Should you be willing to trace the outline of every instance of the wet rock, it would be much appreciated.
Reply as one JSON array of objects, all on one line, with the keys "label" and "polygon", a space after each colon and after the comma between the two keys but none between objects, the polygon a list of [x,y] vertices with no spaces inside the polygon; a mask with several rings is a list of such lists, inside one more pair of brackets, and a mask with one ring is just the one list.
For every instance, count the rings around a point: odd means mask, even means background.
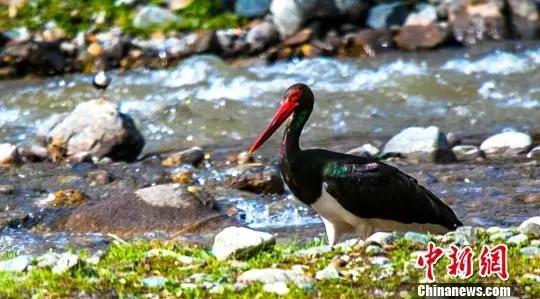
[{"label": "wet rock", "polygon": [[527,154],[527,158],[535,160],[540,161],[540,146],[538,146],[531,149],[531,151]]},{"label": "wet rock", "polygon": [[478,147],[473,145],[458,145],[451,148],[457,160],[462,161],[467,161],[474,160],[482,156],[482,153]]},{"label": "wet rock", "polygon": [[0,261],[0,273],[1,271],[12,272],[21,272],[25,271],[30,264],[31,260],[31,257],[27,255],[21,255],[12,259],[3,261]]},{"label": "wet rock", "polygon": [[142,284],[146,287],[149,288],[153,288],[157,289],[162,288],[164,287],[167,281],[167,279],[162,276],[150,276],[152,277],[148,277],[141,279]]},{"label": "wet rock", "polygon": [[57,42],[62,40],[66,38],[66,34],[64,30],[60,27],[54,21],[50,21],[45,24],[45,29],[41,32],[41,36],[40,37],[43,41],[48,42]]},{"label": "wet rock", "polygon": [[284,40],[282,44],[286,46],[296,46],[301,45],[306,43],[312,38],[313,34],[314,34],[313,29],[308,27],[309,28],[304,28],[293,35]]},{"label": "wet rock", "polygon": [[103,170],[96,170],[94,171],[88,172],[86,176],[91,180],[90,182],[90,186],[99,186],[104,185],[109,183],[113,180],[112,178],[107,171]]},{"label": "wet rock", "polygon": [[115,104],[102,100],[93,100],[80,104],[66,117],[58,124],[51,129],[47,134],[47,145],[49,154],[53,159],[72,158],[78,155],[82,155],[87,154],[93,157],[99,158],[108,157],[117,161],[132,161],[137,158],[144,145],[144,139],[137,129],[132,119],[127,115],[120,112]]},{"label": "wet rock", "polygon": [[32,145],[30,148],[23,146],[17,148],[18,154],[18,155],[23,162],[40,162],[46,160],[47,158],[48,153],[46,148],[41,146],[36,145]]},{"label": "wet rock", "polygon": [[269,10],[270,6],[271,0],[235,0],[235,13],[241,16],[249,18],[264,16]]},{"label": "wet rock", "polygon": [[522,222],[518,228],[518,231],[523,234],[528,235],[532,237],[540,237],[540,216],[535,216],[537,217],[532,217]]},{"label": "wet rock", "polygon": [[527,235],[523,234],[520,234],[513,236],[508,239],[507,242],[508,243],[512,244],[521,245],[527,242],[528,240],[528,239]]},{"label": "wet rock", "polygon": [[261,282],[266,284],[280,282],[293,283],[301,287],[307,287],[313,284],[313,279],[305,274],[302,270],[297,268],[289,270],[282,269],[278,268],[266,268],[262,269],[252,269],[247,271],[243,273],[238,277],[237,282],[250,284],[251,283]]},{"label": "wet rock", "polygon": [[284,185],[278,170],[276,167],[269,165],[259,165],[247,164],[245,165],[241,165],[231,169],[227,170],[226,174],[230,176],[226,180],[227,185],[233,188],[259,193],[280,193],[284,191]]},{"label": "wet rock", "polygon": [[254,162],[254,158],[253,155],[248,153],[249,152],[243,151],[245,152],[242,152],[235,157],[234,161],[236,161],[236,163],[240,165],[244,165],[249,163],[253,163]]},{"label": "wet rock", "polygon": [[525,256],[529,257],[533,257],[540,256],[540,248],[538,247],[528,246],[530,247],[524,247],[520,249],[520,253]]},{"label": "wet rock", "polygon": [[364,0],[334,0],[337,9],[341,15],[348,16],[352,18],[356,18],[362,16],[362,14],[366,11],[369,6],[368,2]]},{"label": "wet rock", "polygon": [[178,22],[179,18],[175,14],[168,10],[157,6],[149,5],[142,8],[138,11],[134,17],[133,21],[133,25],[138,28],[148,28],[164,26],[171,23]]},{"label": "wet rock", "polygon": [[49,196],[48,201],[50,201],[52,206],[57,207],[69,207],[79,205],[87,201],[88,197],[80,191],[76,190],[60,190],[53,193]]},{"label": "wet rock", "polygon": [[7,195],[11,194],[15,191],[15,187],[11,185],[0,185],[0,194],[3,195]]},{"label": "wet rock", "polygon": [[366,244],[377,244],[381,246],[391,245],[392,244],[397,240],[398,236],[396,233],[392,232],[393,233],[387,232],[377,232],[372,235],[366,239]]},{"label": "wet rock", "polygon": [[394,43],[393,35],[390,31],[386,30],[363,29],[354,33],[345,34],[344,39],[346,46],[344,50],[345,54],[349,56],[374,56],[377,52],[388,49],[393,47]]},{"label": "wet rock", "polygon": [[415,7],[414,11],[409,14],[405,22],[404,26],[427,26],[436,23],[437,19],[437,12],[436,8],[432,5],[423,3],[418,3]]},{"label": "wet rock", "polygon": [[186,184],[191,184],[194,180],[194,175],[192,171],[188,169],[184,169],[180,171],[173,174],[172,176],[172,180],[177,183]]},{"label": "wet rock", "polygon": [[110,59],[114,62],[122,58],[126,49],[127,42],[120,28],[113,28],[106,32],[95,34],[95,42],[99,44],[100,48],[99,53]]},{"label": "wet rock", "polygon": [[285,282],[273,282],[275,283],[270,283],[264,284],[263,289],[265,292],[269,292],[274,293],[281,296],[288,294],[289,292],[290,291]]},{"label": "wet rock", "polygon": [[247,257],[251,254],[265,248],[271,247],[275,243],[275,239],[272,235],[268,233],[255,231],[244,227],[227,227],[216,235],[213,244],[212,251],[218,260],[224,260],[231,256],[238,258],[242,258]]},{"label": "wet rock", "polygon": [[57,260],[53,267],[52,268],[52,272],[55,274],[60,274],[65,272],[77,265],[79,262],[79,257],[78,255],[67,252],[66,252],[59,255]]},{"label": "wet rock", "polygon": [[188,163],[194,166],[198,166],[204,159],[204,153],[201,147],[193,147],[192,148],[182,151],[169,154],[166,159],[162,161],[162,165],[167,166],[179,166],[182,164],[186,164]]},{"label": "wet rock", "polygon": [[401,2],[395,2],[391,3],[381,3],[374,6],[369,10],[367,21],[368,26],[374,29],[387,29],[393,26],[401,26],[405,21],[409,13],[407,7]]},{"label": "wet rock", "polygon": [[397,45],[402,49],[411,51],[421,49],[430,49],[443,44],[447,40],[448,34],[447,26],[444,24],[439,24],[434,23],[426,25],[408,25],[401,27],[399,32],[395,39]]},{"label": "wet rock", "polygon": [[265,21],[263,21],[250,28],[246,36],[246,41],[249,45],[251,51],[254,52],[260,51],[264,49],[268,46],[279,40],[279,34],[273,23]]},{"label": "wet rock", "polygon": [[492,136],[487,139],[480,145],[480,149],[485,153],[488,158],[494,158],[513,157],[522,153],[525,153],[531,147],[532,143],[531,137],[527,134],[519,132],[506,132],[498,134]]},{"label": "wet rock", "polygon": [[451,1],[448,8],[448,19],[451,25],[454,37],[457,41],[467,45],[472,45],[485,40],[500,40],[506,37],[507,31],[504,17],[502,13],[504,6],[504,0],[459,0],[457,1]]},{"label": "wet rock", "polygon": [[88,202],[74,208],[68,215],[54,221],[49,225],[53,231],[83,232],[105,232],[127,237],[140,236],[147,232],[160,231],[172,234],[182,234],[197,233],[204,236],[227,226],[238,225],[236,221],[217,211],[213,202],[205,198],[201,199],[178,184],[166,184],[140,189],[134,192],[129,191],[112,193],[104,200],[97,202]]},{"label": "wet rock", "polygon": [[540,18],[539,13],[537,7],[538,1],[536,4],[534,0],[509,0],[507,1],[511,16],[511,21],[514,33],[518,35],[519,37],[529,39],[537,37],[539,32],[540,26]]},{"label": "wet rock", "polygon": [[5,165],[3,166],[10,165],[11,165],[18,162],[19,158],[18,151],[16,146],[8,143],[1,143],[0,146],[0,166]]},{"label": "wet rock", "polygon": [[445,134],[436,127],[432,126],[426,128],[418,127],[411,127],[404,130],[390,139],[383,148],[383,155],[399,154],[405,156],[403,157],[422,161],[439,162],[447,162],[455,160],[455,157],[449,147]]},{"label": "wet rock", "polygon": [[429,235],[421,233],[413,232],[408,232],[404,234],[404,239],[409,241],[414,244],[420,244],[424,245],[429,244],[427,243],[431,241],[431,237]]}]

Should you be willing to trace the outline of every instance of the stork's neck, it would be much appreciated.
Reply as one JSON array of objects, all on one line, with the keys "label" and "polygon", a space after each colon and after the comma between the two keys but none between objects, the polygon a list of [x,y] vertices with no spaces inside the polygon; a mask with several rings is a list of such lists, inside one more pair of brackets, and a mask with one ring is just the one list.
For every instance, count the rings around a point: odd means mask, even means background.
[{"label": "stork's neck", "polygon": [[280,154],[282,159],[300,152],[299,139],[303,129],[311,113],[311,109],[304,109],[294,113],[291,120],[287,125],[284,134],[282,142]]}]

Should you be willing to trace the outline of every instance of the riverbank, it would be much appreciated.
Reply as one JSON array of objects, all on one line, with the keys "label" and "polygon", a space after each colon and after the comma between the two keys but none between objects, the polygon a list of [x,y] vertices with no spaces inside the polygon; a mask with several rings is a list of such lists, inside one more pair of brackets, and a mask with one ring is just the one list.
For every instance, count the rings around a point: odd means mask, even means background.
[{"label": "riverbank", "polygon": [[237,63],[254,60],[266,62],[296,58],[326,56],[370,58],[390,50],[412,51],[459,46],[474,46],[487,41],[514,40],[537,40],[540,26],[538,10],[534,1],[500,1],[496,0],[468,1],[396,1],[389,3],[374,3],[366,1],[344,1],[322,0],[300,3],[279,0],[269,1],[168,1],[147,3],[143,1],[91,1],[83,6],[77,1],[15,2],[9,6],[0,4],[0,79],[34,75],[46,76],[77,72],[90,73],[105,69],[162,68],[177,64],[187,57],[198,54],[214,54]]},{"label": "riverbank", "polygon": [[[250,255],[241,258],[217,259],[208,246],[189,246],[173,241],[141,241],[127,242],[118,239],[102,251],[93,252],[73,250],[63,253],[50,252],[39,256],[19,255],[12,253],[4,253],[0,262],[0,294],[4,298],[16,298],[22,295],[44,297],[79,297],[142,296],[146,298],[166,298],[170,297],[197,298],[249,298],[265,293],[265,296],[291,298],[352,298],[365,297],[398,298],[417,298],[416,285],[426,281],[424,270],[416,265],[419,256],[426,254],[427,243],[431,241],[446,250],[450,244],[470,245],[475,255],[473,262],[473,276],[468,279],[448,277],[446,265],[451,261],[445,256],[433,267],[437,284],[448,283],[493,283],[511,288],[512,296],[523,298],[537,298],[540,294],[540,260],[538,256],[540,252],[540,222],[535,225],[522,225],[518,228],[482,228],[464,227],[443,236],[432,236],[413,233],[404,234],[379,233],[374,235],[365,242],[354,240],[345,241],[332,248],[324,245],[324,241],[317,239],[307,243],[298,243],[290,239],[252,251]],[[501,283],[497,276],[483,278],[479,276],[479,256],[483,245],[492,247],[497,244],[507,244],[509,279]]]}]

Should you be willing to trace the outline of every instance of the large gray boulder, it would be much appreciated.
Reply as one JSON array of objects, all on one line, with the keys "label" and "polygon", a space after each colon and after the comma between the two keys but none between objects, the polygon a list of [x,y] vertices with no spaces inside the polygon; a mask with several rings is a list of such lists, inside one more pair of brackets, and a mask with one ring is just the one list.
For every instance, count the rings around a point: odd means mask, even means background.
[{"label": "large gray boulder", "polygon": [[398,154],[405,158],[419,161],[440,162],[447,162],[455,160],[455,159],[444,133],[434,126],[424,128],[422,127],[411,127],[402,131],[390,139],[383,148],[383,156],[386,155]]},{"label": "large gray boulder", "polygon": [[144,139],[129,116],[120,112],[116,104],[100,99],[81,103],[73,111],[57,124],[47,133],[46,138],[47,146],[49,154],[53,159],[75,159],[85,156],[89,156],[98,158],[107,157],[119,161],[131,161],[135,160],[141,151],[144,145]]},{"label": "large gray boulder", "polygon": [[164,184],[141,189],[134,192],[129,191],[112,193],[104,200],[89,202],[80,205],[70,210],[68,215],[55,220],[50,225],[51,229],[55,231],[82,232],[93,232],[112,233],[122,237],[137,237],[149,232],[160,231],[174,236],[196,234],[200,237],[214,235],[217,231],[229,226],[238,225],[238,222],[222,213],[217,208],[212,198],[204,194],[189,191],[186,187],[179,184]]}]

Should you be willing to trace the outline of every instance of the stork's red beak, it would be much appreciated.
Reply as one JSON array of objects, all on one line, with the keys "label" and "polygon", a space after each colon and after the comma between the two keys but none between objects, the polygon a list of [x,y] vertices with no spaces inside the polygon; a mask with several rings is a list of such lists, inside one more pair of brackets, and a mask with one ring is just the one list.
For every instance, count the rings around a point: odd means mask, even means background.
[{"label": "stork's red beak", "polygon": [[269,139],[272,135],[289,116],[293,113],[296,106],[296,102],[286,99],[277,110],[274,115],[271,121],[265,128],[257,137],[251,145],[248,151],[249,154],[253,153]]}]

